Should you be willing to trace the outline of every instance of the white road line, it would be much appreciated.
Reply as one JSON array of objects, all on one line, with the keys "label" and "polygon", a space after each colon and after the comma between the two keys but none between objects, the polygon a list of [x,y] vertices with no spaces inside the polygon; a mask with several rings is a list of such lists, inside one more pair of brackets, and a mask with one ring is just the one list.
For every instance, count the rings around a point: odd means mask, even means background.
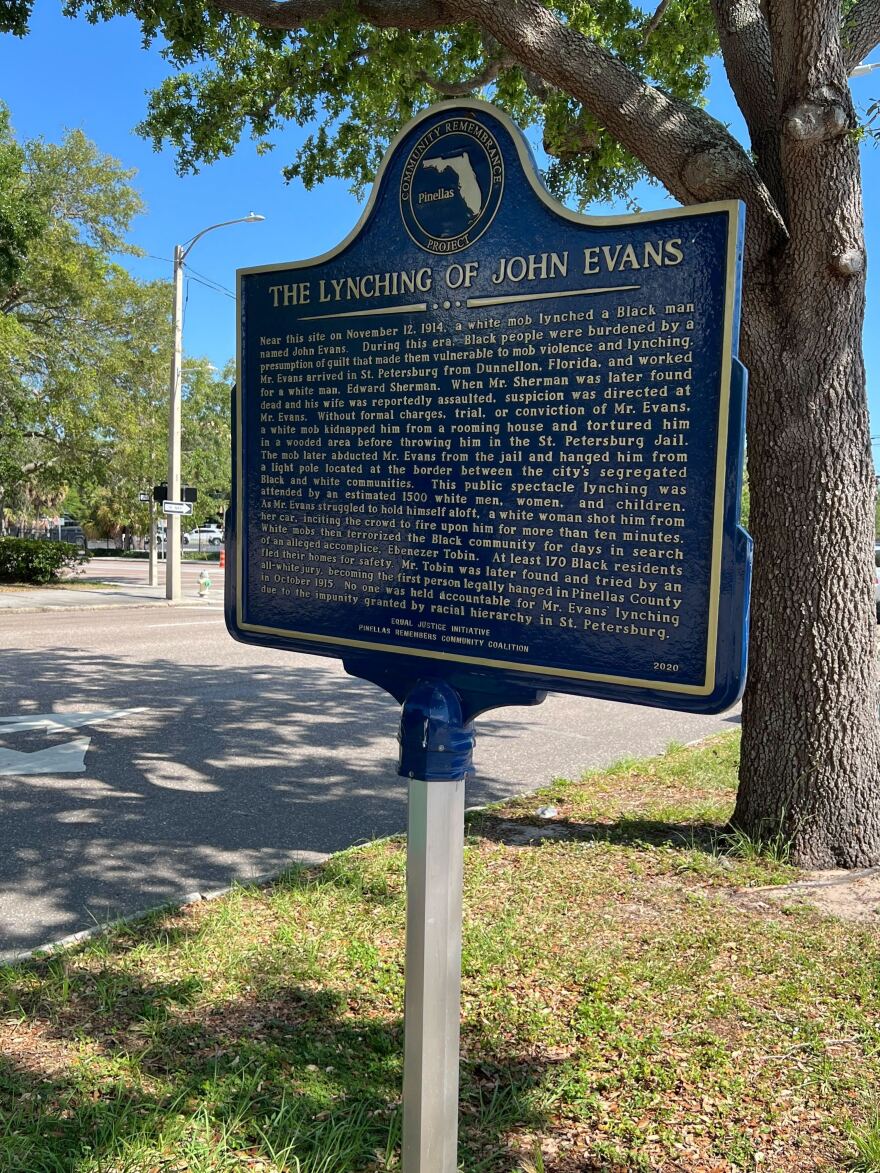
[{"label": "white road line", "polygon": [[30,776],[63,773],[84,773],[86,768],[84,758],[91,741],[89,736],[34,752],[22,752],[0,747],[0,776]]},{"label": "white road line", "polygon": [[43,729],[47,732],[61,732],[79,728],[85,725],[102,723],[132,714],[147,711],[143,705],[133,708],[80,712],[57,712],[38,714],[27,713],[0,718],[0,735],[16,732]]}]

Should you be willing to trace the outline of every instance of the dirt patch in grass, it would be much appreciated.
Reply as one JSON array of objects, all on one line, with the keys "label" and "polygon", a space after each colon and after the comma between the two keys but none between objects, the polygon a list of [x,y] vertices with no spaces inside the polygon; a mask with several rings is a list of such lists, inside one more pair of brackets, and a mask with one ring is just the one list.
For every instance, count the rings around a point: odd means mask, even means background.
[{"label": "dirt patch in grass", "polygon": [[875,927],[880,927],[880,868],[875,867],[850,872],[839,869],[812,872],[793,883],[764,889],[754,889],[733,894],[733,898],[756,909],[809,907],[823,914]]},{"label": "dirt patch in grass", "polygon": [[[762,854],[723,836],[734,793],[735,735],[692,749],[675,748],[665,757],[557,783],[542,793],[469,815],[466,844],[462,990],[461,1169],[468,1173],[585,1173],[589,1170],[738,1173],[763,1169],[777,1173],[870,1173],[880,1064],[880,932],[768,899],[802,881],[777,850]],[[52,958],[0,971],[0,1169],[195,1173],[377,1173],[399,1169],[406,850],[392,839],[334,857],[326,866],[152,919]]]}]

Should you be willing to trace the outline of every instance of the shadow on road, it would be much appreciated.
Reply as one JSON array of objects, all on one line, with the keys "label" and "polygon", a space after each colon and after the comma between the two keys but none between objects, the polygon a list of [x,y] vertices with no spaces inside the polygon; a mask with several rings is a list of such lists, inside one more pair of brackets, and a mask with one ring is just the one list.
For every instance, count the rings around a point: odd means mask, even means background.
[{"label": "shadow on road", "polygon": [[[75,736],[91,736],[84,773],[0,777],[0,799],[4,813],[0,868],[0,950],[30,948],[101,920],[285,867],[293,862],[405,829],[407,784],[395,775],[398,708],[392,698],[320,661],[288,667],[193,665],[161,658],[134,663],[114,655],[60,647],[8,655],[10,678],[21,682],[20,695],[40,698],[3,709],[5,717],[33,712],[144,708],[127,718],[77,729]],[[3,734],[3,748],[33,753],[72,740],[70,734],[37,731]],[[486,777],[469,782],[468,805],[484,804],[510,794],[510,783]],[[503,734],[513,738],[522,728],[513,710],[505,716]]]}]

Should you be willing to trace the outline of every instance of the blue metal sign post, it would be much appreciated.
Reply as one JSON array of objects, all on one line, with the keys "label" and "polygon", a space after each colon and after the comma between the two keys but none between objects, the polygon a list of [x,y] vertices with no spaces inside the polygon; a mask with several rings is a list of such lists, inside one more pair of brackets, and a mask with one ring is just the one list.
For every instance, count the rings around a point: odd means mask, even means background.
[{"label": "blue metal sign post", "polygon": [[481,102],[435,106],[406,127],[387,154],[363,218],[343,244],[318,259],[239,272],[240,327],[226,601],[227,627],[238,640],[341,658],[347,671],[382,686],[402,703],[399,772],[410,779],[404,1158],[405,1173],[453,1173],[455,1157],[463,780],[471,767],[474,717],[496,706],[540,703],[548,689],[701,712],[718,712],[740,697],[745,675],[751,542],[739,523],[746,375],[737,358],[743,212],[735,201],[626,217],[581,217],[556,204],[542,187],[525,141],[503,114]]}]

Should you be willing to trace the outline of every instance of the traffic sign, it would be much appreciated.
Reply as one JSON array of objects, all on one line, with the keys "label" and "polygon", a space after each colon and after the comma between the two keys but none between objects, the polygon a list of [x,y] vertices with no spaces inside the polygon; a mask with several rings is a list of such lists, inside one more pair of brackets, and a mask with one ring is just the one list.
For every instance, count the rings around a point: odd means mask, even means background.
[{"label": "traffic sign", "polygon": [[150,496],[147,492],[142,492],[138,494],[140,502],[147,502],[150,500]]},{"label": "traffic sign", "polygon": [[164,514],[185,515],[191,515],[193,511],[192,503],[188,502],[176,502],[167,500],[162,502],[162,509]]}]

